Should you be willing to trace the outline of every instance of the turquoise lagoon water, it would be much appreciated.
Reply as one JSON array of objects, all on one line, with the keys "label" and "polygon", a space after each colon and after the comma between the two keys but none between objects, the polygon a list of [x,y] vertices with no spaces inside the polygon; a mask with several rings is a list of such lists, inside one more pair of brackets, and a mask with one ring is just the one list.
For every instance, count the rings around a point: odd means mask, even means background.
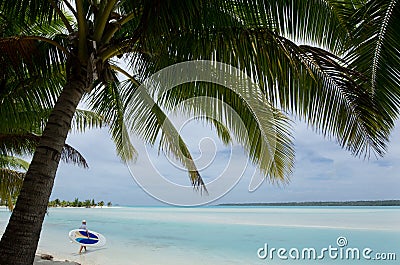
[{"label": "turquoise lagoon water", "polygon": [[[51,254],[60,259],[74,260],[84,265],[108,265],[145,264],[150,265],[212,264],[216,265],[243,264],[398,264],[400,259],[400,207],[394,207],[321,207],[211,207],[189,208],[163,207],[134,207],[108,208],[51,208],[45,220],[38,251]],[[77,254],[79,246],[69,241],[68,231],[79,227],[82,218],[87,220],[89,229],[97,231],[105,235],[107,239],[106,247],[97,249],[93,248],[83,255]],[[0,212],[0,221],[3,231],[9,217],[8,211],[3,208]],[[345,255],[348,248],[360,250],[360,259]],[[302,258],[303,250],[313,248],[316,252],[316,257],[308,257],[307,250]],[[279,258],[276,251],[271,253],[271,248],[283,249]],[[263,249],[268,244],[268,257],[261,259],[265,253]],[[377,253],[388,260],[375,260]],[[364,249],[370,249],[366,254],[367,259],[362,256]],[[331,258],[328,250],[322,252],[324,248],[331,249]],[[339,236],[342,241],[337,245]],[[339,256],[342,250],[342,258]]]}]

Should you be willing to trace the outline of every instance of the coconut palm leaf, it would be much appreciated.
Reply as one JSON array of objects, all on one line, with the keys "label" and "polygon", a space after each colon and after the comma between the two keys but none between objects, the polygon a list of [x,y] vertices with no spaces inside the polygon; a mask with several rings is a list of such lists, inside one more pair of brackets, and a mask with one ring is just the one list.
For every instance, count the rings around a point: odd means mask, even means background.
[{"label": "coconut palm leaf", "polygon": [[[342,5],[345,5],[347,1],[318,0],[300,1],[274,0],[276,1],[262,0],[243,1],[225,1],[226,5],[225,10],[235,10],[234,13],[243,23],[249,27],[257,28],[264,27],[276,32],[281,36],[288,38],[294,42],[300,44],[308,43],[327,49],[337,54],[343,52],[343,47],[349,33],[347,29],[343,24],[344,21]],[[259,10],[257,13],[253,10]]]},{"label": "coconut palm leaf", "polygon": [[64,33],[63,24],[60,19],[54,19],[49,23],[43,24],[40,22],[20,21],[14,17],[11,13],[4,12],[1,23],[3,30],[0,31],[0,61],[3,65],[7,64],[8,68],[0,69],[0,78],[3,79],[19,77],[22,80],[36,76],[44,77],[56,71],[62,70],[62,66],[65,62],[68,51],[64,48],[67,40]]},{"label": "coconut palm leaf", "polygon": [[25,155],[33,153],[38,143],[40,136],[31,133],[19,134],[6,134],[2,133],[4,134],[0,134],[0,151],[1,155]]},{"label": "coconut palm leaf", "polygon": [[62,70],[61,64],[66,61],[65,60],[67,53],[66,49],[62,46],[58,44],[61,41],[54,41],[54,40],[39,36],[16,36],[12,37],[0,38],[0,63],[3,65],[8,65],[8,67],[4,69],[0,69],[0,75],[2,79],[11,76],[15,77],[16,75],[20,79],[25,79],[35,75],[40,75],[43,77],[49,77],[54,70]]},{"label": "coconut palm leaf", "polygon": [[[356,84],[356,80],[361,78],[359,74],[344,67],[342,60],[336,56],[324,50],[305,45],[299,46],[288,39],[284,38],[269,30],[263,29],[248,29],[243,26],[230,32],[223,29],[216,29],[209,32],[199,31],[183,32],[167,41],[165,46],[158,44],[158,51],[154,52],[153,58],[155,66],[149,70],[160,69],[174,63],[196,58],[200,54],[205,59],[220,61],[239,66],[247,72],[251,73],[264,90],[267,98],[274,105],[292,113],[305,120],[326,136],[336,138],[342,146],[356,155],[364,155],[369,156],[370,152],[379,155],[384,153],[390,130],[390,123],[379,115],[378,107],[371,110],[372,106],[377,106],[370,94],[361,86]],[[348,124],[342,128],[337,128],[337,124]],[[375,118],[371,121],[371,112]]]},{"label": "coconut palm leaf", "polygon": [[105,120],[104,117],[92,111],[88,110],[78,109],[75,113],[72,123],[71,129],[76,131],[79,132],[84,132],[89,129],[96,128],[102,128],[106,126],[107,125]]},{"label": "coconut palm leaf", "polygon": [[13,200],[17,197],[23,181],[25,175],[26,174],[21,172],[5,168],[0,168],[0,199],[2,203],[6,203],[10,211],[14,208]]},{"label": "coconut palm leaf", "polygon": [[[126,113],[123,118],[127,121],[127,127],[131,130],[144,141],[149,144],[154,145],[158,135],[160,135],[160,143],[159,148],[169,156],[181,162],[184,167],[188,170],[189,178],[192,184],[196,188],[200,188],[207,192],[205,185],[195,164],[187,145],[165,113],[147,92],[148,91],[142,89],[137,90],[139,82],[129,75],[130,79],[126,82],[122,83],[122,90],[136,91],[133,95],[132,93],[128,98],[126,104],[127,108]],[[225,133],[221,128],[220,132]]]},{"label": "coconut palm leaf", "polygon": [[[165,113],[146,91],[141,91],[136,94],[137,97],[133,97],[128,109],[127,119],[130,123],[132,130],[138,134],[149,137],[146,141],[154,145],[154,142],[159,134],[161,134],[159,148],[169,156],[181,162],[188,172],[193,187],[207,191],[206,187],[194,162],[187,145]],[[140,102],[139,104],[135,104],[132,102]]]},{"label": "coconut palm leaf", "polygon": [[[0,0],[0,10],[6,14],[13,16],[17,20],[21,22],[28,21],[40,22],[42,23],[47,22],[51,22],[51,20],[55,18],[55,11],[50,1],[31,0],[27,1],[21,0],[12,1]],[[61,1],[55,1],[59,3]]]},{"label": "coconut palm leaf", "polygon": [[[258,98],[260,106],[248,105],[251,100],[244,100],[243,95],[250,93],[252,91],[244,91],[240,94],[224,87],[208,84],[191,83],[172,88],[161,95],[156,86],[149,86],[150,90],[133,88],[126,89],[130,91],[136,91],[127,104],[128,108],[127,119],[131,125],[134,132],[145,141],[153,145],[158,135],[161,135],[160,148],[169,155],[171,154],[191,171],[196,165],[187,163],[192,161],[190,154],[183,140],[165,114],[159,106],[163,106],[169,112],[177,108],[180,110],[180,114],[185,114],[207,122],[215,126],[220,132],[223,127],[223,133],[229,135],[224,138],[226,142],[231,141],[231,132],[236,141],[244,146],[254,164],[258,166],[263,176],[269,176],[269,180],[273,182],[286,182],[292,170],[294,153],[286,118],[276,110],[272,113],[270,105],[266,103],[264,96],[260,91]],[[277,147],[282,149],[268,153],[271,148]],[[136,86],[140,83],[135,80],[128,85]],[[251,108],[257,108],[257,114]],[[196,175],[191,177],[193,184],[193,177],[200,177]],[[238,116],[242,122],[236,120]],[[226,125],[220,122],[225,121]],[[279,120],[274,122],[274,118]]]},{"label": "coconut palm leaf", "polygon": [[[40,140],[40,136],[30,133],[26,133],[24,134],[0,134],[0,154],[4,156],[9,154],[14,155],[28,155],[33,153]],[[88,165],[84,157],[75,149],[69,145],[65,143],[61,156],[62,161],[84,167],[84,168],[88,168]]]},{"label": "coconut palm leaf", "polygon": [[28,170],[29,164],[28,162],[22,159],[16,157],[4,155],[0,154],[0,200],[2,204],[6,204],[9,210],[12,211],[14,204],[13,202],[17,197],[21,188],[23,180],[25,173],[19,171],[21,170],[25,171]]},{"label": "coconut palm leaf", "polygon": [[[182,113],[190,117],[194,116],[213,125],[218,121],[219,126],[223,126],[233,140],[242,145],[253,163],[259,170],[261,175],[266,177],[266,179],[273,183],[286,183],[292,172],[294,161],[294,148],[291,135],[291,130],[288,118],[278,110],[272,108],[270,104],[266,101],[262,92],[258,96],[258,103],[245,97],[246,91],[239,92],[217,85],[201,83],[178,86],[172,89],[159,98],[159,104],[165,107],[169,112],[178,109]],[[252,99],[256,98],[256,94],[252,93]],[[226,121],[225,125],[220,122]]]},{"label": "coconut palm leaf", "polygon": [[135,149],[130,140],[128,130],[124,121],[125,107],[124,102],[124,98],[122,97],[117,85],[115,82],[110,82],[109,84],[97,87],[89,96],[86,100],[86,102],[92,111],[104,118],[105,123],[109,126],[109,130],[115,144],[117,153],[122,160],[125,161],[134,160],[137,154]]},{"label": "coconut palm leaf", "polygon": [[80,166],[84,168],[88,168],[89,167],[87,163],[85,158],[74,148],[71,146],[67,144],[65,144],[61,153],[61,160],[65,162],[66,163],[74,164]]},{"label": "coconut palm leaf", "polygon": [[398,1],[382,0],[375,0],[373,1],[362,1],[348,18],[348,21],[353,25],[351,38],[348,44],[349,50],[348,54],[346,58],[351,62],[351,67],[364,74],[367,79],[367,84],[376,99],[381,105],[382,112],[386,112],[393,121],[399,116],[400,92],[400,71],[398,66],[400,65],[400,52],[399,48],[400,34],[400,4]]},{"label": "coconut palm leaf", "polygon": [[0,168],[5,168],[18,170],[22,170],[24,171],[28,170],[29,166],[29,162],[26,161],[20,158],[12,156],[9,156],[1,154],[0,157]]}]

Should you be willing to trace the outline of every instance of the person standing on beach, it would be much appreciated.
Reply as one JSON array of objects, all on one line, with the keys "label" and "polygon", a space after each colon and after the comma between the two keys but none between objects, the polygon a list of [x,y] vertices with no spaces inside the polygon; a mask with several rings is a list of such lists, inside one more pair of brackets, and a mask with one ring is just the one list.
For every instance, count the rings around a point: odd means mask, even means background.
[{"label": "person standing on beach", "polygon": [[[80,227],[79,228],[79,229],[83,229],[86,230],[87,236],[89,239],[89,232],[86,225],[86,220],[82,220],[82,223]],[[87,251],[86,246],[82,246],[84,245],[80,246],[79,254],[81,254],[82,250],[85,249],[85,253]]]}]

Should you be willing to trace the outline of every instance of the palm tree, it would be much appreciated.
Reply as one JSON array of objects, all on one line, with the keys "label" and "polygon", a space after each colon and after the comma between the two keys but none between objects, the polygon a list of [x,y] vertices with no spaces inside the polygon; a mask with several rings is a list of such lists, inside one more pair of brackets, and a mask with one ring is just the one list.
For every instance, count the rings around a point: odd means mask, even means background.
[{"label": "palm tree", "polygon": [[9,210],[13,210],[15,200],[18,196],[20,188],[22,185],[23,179],[25,175],[21,170],[25,171],[28,169],[29,163],[22,159],[12,156],[0,155],[0,196],[1,204],[6,204]]},{"label": "palm tree", "polygon": [[54,202],[56,206],[60,206],[61,203],[59,199],[58,198],[54,200]]},{"label": "palm tree", "polygon": [[72,203],[72,206],[75,207],[79,207],[79,199],[77,198],[76,197]]},{"label": "palm tree", "polygon": [[[3,92],[7,91],[9,93],[4,93],[0,95],[0,102],[7,102],[0,105],[0,164],[0,197],[2,201],[6,201],[10,210],[13,210],[13,202],[18,196],[25,175],[24,171],[28,170],[29,163],[19,157],[33,154],[34,151],[39,142],[41,132],[48,116],[49,110],[43,109],[35,99],[30,97],[29,93],[20,94],[18,90],[13,88],[12,83],[6,83]],[[61,160],[68,163],[73,163],[86,168],[88,167],[87,163],[83,156],[75,149],[66,143],[62,149]],[[81,117],[75,120],[74,124],[82,127],[81,123],[90,121],[88,118],[82,115],[76,115]],[[29,101],[32,108],[23,108],[15,102],[21,102],[22,100]],[[12,115],[8,112],[9,102],[13,102],[14,106]],[[100,119],[96,117],[92,122],[96,124],[101,123]]]},{"label": "palm tree", "polygon": [[[41,133],[43,131],[45,122],[51,110],[49,106],[44,105],[29,93],[21,93],[21,85],[15,85],[15,79],[14,82],[6,82],[0,97],[0,125],[0,196],[1,200],[7,202],[8,209],[13,210],[13,202],[17,198],[22,185],[26,170],[28,170],[29,163],[19,157],[32,155],[39,142]],[[73,122],[73,126],[78,130],[83,130],[88,127],[101,126],[102,122],[100,117],[91,112],[78,110]],[[61,160],[68,163],[72,163],[85,168],[89,167],[83,156],[75,149],[66,143],[62,149]],[[29,102],[28,107],[24,107],[21,103],[22,101]],[[11,102],[14,106],[10,114],[10,104]]]},{"label": "palm tree", "polygon": [[[2,203],[6,203],[10,211],[14,209],[14,202],[17,198],[21,189],[25,175],[25,173],[29,167],[29,163],[26,161],[18,157],[18,155],[26,155],[34,153],[34,146],[28,146],[30,145],[29,141],[33,141],[37,144],[40,137],[36,135],[30,134],[21,135],[21,134],[0,134],[0,200]],[[87,163],[83,156],[75,149],[67,144],[65,144],[61,154],[62,160],[68,163],[72,163],[86,168],[88,167]],[[23,152],[18,148],[25,147],[28,149]],[[6,153],[12,153],[11,156]]]},{"label": "palm tree", "polygon": [[[0,138],[0,197],[2,201],[6,201],[9,209],[13,209],[13,202],[18,196],[25,174],[29,167],[29,163],[20,157],[24,157],[32,155],[36,147],[39,143],[41,132],[44,128],[39,128],[37,122],[44,123],[48,117],[41,115],[49,111],[43,109],[39,111],[35,110],[21,109],[14,111],[13,117],[23,116],[23,119],[16,118],[17,122],[8,120],[6,115],[1,115],[7,113],[5,104],[1,104],[0,107]],[[64,144],[61,154],[61,160],[65,162],[88,168],[88,165],[84,157],[74,148],[68,144]],[[81,127],[81,131],[89,126],[82,125],[89,123],[96,126],[101,126],[102,122],[100,117],[91,112],[85,111],[79,114],[79,109],[73,123],[73,128]],[[20,99],[13,94],[6,99],[14,102]]]},{"label": "palm tree", "polygon": [[[0,185],[0,196],[1,200],[6,202],[11,211],[13,208],[13,203],[16,199],[22,186],[22,182],[25,175],[24,171],[28,170],[30,164],[17,156],[23,156],[32,155],[39,142],[40,137],[55,101],[60,93],[62,87],[61,84],[64,80],[61,74],[55,73],[50,79],[43,79],[38,76],[30,76],[22,81],[11,73],[9,73],[2,78],[2,86],[0,92],[0,171],[1,178]],[[77,131],[82,131],[88,128],[95,127],[101,127],[103,123],[101,117],[90,111],[77,110],[73,123],[73,129]],[[0,35],[5,37],[11,34],[26,34],[26,31],[33,32],[39,31],[34,25],[24,29],[20,28],[18,24],[3,16],[0,22],[4,27],[0,27]],[[64,162],[71,163],[87,168],[88,166],[82,155],[72,147],[67,144],[62,148],[61,158]],[[56,19],[45,32],[50,32],[60,27]]]},{"label": "palm tree", "polygon": [[83,204],[86,208],[90,208],[91,206],[91,200],[88,199],[84,201]]},{"label": "palm tree", "polygon": [[61,207],[64,207],[69,206],[69,202],[68,202],[64,200],[62,201],[61,202]]},{"label": "palm tree", "polygon": [[[207,96],[219,99],[217,110],[224,104],[231,106],[243,120],[251,138],[246,148],[252,160],[269,180],[285,182],[292,171],[294,152],[288,119],[278,108],[297,114],[325,135],[335,137],[341,145],[356,155],[366,154],[371,151],[381,155],[385,149],[390,119],[380,113],[370,92],[363,87],[358,73],[346,67],[340,58],[348,32],[341,24],[339,15],[331,9],[330,1],[211,1],[164,1],[156,0],[146,1],[86,0],[64,1],[0,0],[0,19],[7,21],[8,15],[24,27],[28,24],[44,27],[57,19],[63,22],[64,29],[53,35],[37,32],[0,39],[0,69],[1,85],[11,76],[23,81],[40,74],[42,80],[50,80],[56,74],[64,75],[65,82],[47,122],[26,175],[18,200],[0,244],[0,264],[32,264],[62,150],[79,102],[84,99],[93,110],[105,116],[120,155],[125,160],[135,159],[135,150],[127,139],[128,130],[132,130],[153,145],[159,133],[163,140],[161,148],[179,159],[188,169],[188,174],[193,185],[204,189],[204,184],[191,159],[189,151],[180,137],[178,143],[171,140],[176,131],[172,126],[166,128],[159,125],[167,119],[161,107],[166,109],[191,97]],[[194,82],[171,90],[159,100],[149,112],[140,112],[144,100],[133,93],[146,78],[158,70],[175,63],[198,59],[218,61],[230,64],[251,74],[263,90],[267,108],[271,107],[276,124],[276,149],[270,167],[259,147],[268,140],[262,130],[262,125],[239,95],[218,86]],[[295,40],[303,39],[327,49],[295,44]],[[128,69],[124,70],[115,62],[120,57],[128,63]],[[121,84],[116,76],[117,71],[127,76],[129,81]],[[222,126],[209,121],[228,142]],[[188,106],[187,111],[208,111],[201,106]],[[140,123],[126,124],[123,119],[126,114]],[[239,139],[243,132],[237,128],[232,133]],[[317,21],[316,26],[306,22],[310,19]],[[70,23],[69,15],[76,22]]]}]

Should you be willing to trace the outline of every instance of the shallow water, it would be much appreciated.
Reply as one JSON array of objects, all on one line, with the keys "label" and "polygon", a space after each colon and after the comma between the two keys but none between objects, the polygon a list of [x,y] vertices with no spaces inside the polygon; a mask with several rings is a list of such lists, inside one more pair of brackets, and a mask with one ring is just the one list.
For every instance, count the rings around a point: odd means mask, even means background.
[{"label": "shallow water", "polygon": [[[400,258],[400,207],[394,207],[265,207],[212,207],[190,208],[162,207],[136,207],[106,208],[51,208],[45,220],[38,251],[49,253],[60,259],[74,260],[84,265],[104,265],[149,264],[172,265],[191,264],[195,265],[208,264],[346,264],[396,264]],[[105,248],[88,248],[88,252],[81,255],[77,254],[79,246],[69,241],[68,232],[78,227],[82,219],[87,219],[89,229],[102,233],[108,239]],[[372,260],[376,254],[394,253],[396,260]],[[346,252],[348,248],[360,250],[360,260],[351,256],[346,259]],[[0,211],[0,223],[4,230],[9,214],[5,209]],[[339,246],[337,242],[338,237],[344,237],[347,245]],[[258,258],[266,253],[261,249],[268,244],[268,256],[264,259]],[[308,252],[311,248],[316,250],[315,260],[312,252],[308,257]],[[372,249],[364,258],[362,253],[366,249]],[[277,252],[279,248],[283,249],[280,258]],[[270,253],[271,248],[276,248],[275,252]],[[321,250],[331,248],[331,252]],[[303,258],[301,252],[306,249]],[[385,257],[393,259],[392,255]]]}]

